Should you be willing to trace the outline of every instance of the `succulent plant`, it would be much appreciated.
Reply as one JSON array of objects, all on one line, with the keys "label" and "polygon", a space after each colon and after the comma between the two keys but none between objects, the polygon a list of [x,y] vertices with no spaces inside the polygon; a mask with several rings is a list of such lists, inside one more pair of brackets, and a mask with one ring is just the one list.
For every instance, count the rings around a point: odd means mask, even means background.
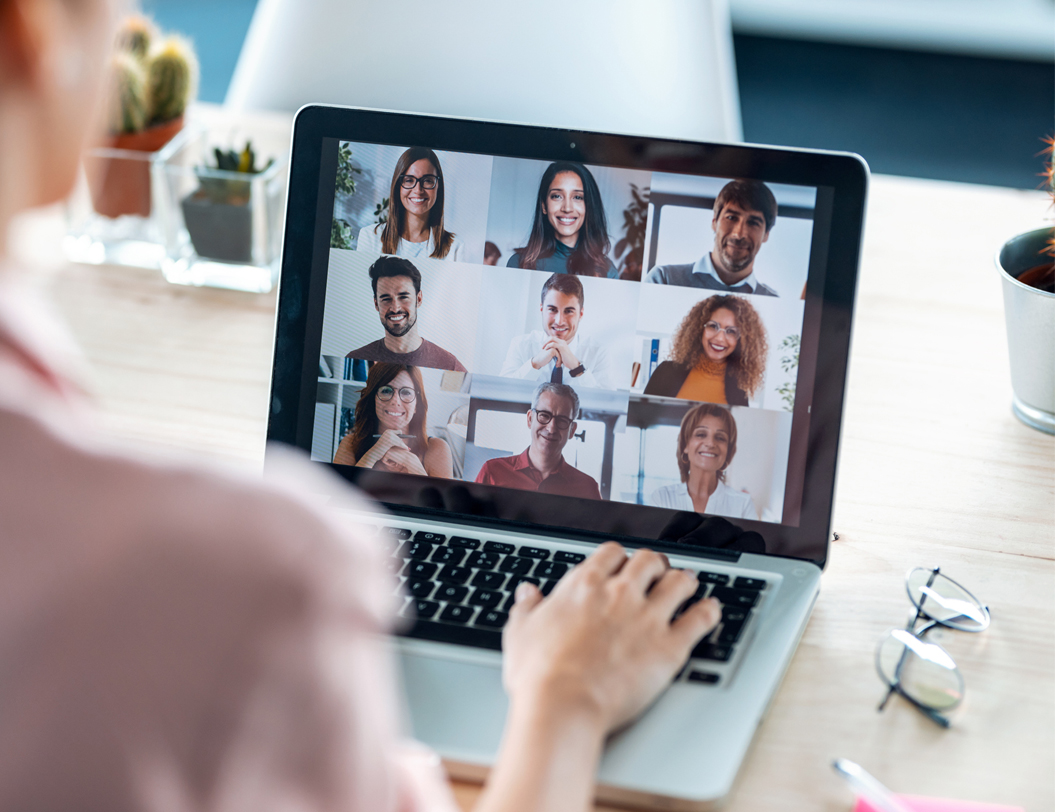
[{"label": "succulent plant", "polygon": [[119,51],[126,52],[142,62],[146,58],[152,44],[159,35],[158,28],[150,18],[142,15],[131,15],[123,21],[117,36],[117,46]]},{"label": "succulent plant", "polygon": [[112,133],[131,133],[141,131],[146,124],[147,112],[145,77],[141,64],[129,53],[120,53],[114,56],[111,72],[112,83],[109,124]]},{"label": "succulent plant", "polygon": [[146,65],[147,79],[147,92],[149,107],[148,126],[167,122],[177,118],[183,114],[196,88],[198,73],[198,64],[193,47],[188,41],[177,35],[171,35],[148,54]]},{"label": "succulent plant", "polygon": [[[200,189],[212,202],[242,205],[248,202],[250,194],[250,181],[246,180],[211,177],[199,174]],[[214,149],[216,167],[206,167],[206,169],[215,169],[227,172],[251,175],[260,174],[272,166],[275,158],[270,158],[261,168],[256,168],[256,156],[251,145],[251,141],[247,141],[245,148],[240,153],[232,150],[225,151],[218,148]]]}]

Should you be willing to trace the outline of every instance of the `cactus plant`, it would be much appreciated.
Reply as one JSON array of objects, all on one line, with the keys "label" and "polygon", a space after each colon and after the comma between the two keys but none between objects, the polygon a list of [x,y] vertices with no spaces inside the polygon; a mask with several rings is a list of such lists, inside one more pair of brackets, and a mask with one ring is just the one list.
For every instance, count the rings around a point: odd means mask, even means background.
[{"label": "cactus plant", "polygon": [[141,62],[145,61],[151,46],[159,34],[157,27],[151,19],[142,15],[132,15],[124,20],[117,35],[117,46],[119,51],[128,53]]},{"label": "cactus plant", "polygon": [[171,35],[159,42],[157,29],[149,19],[135,15],[124,22],[117,41],[118,49],[113,61],[113,96],[111,101],[110,132],[115,135],[140,132],[147,128],[178,120],[184,113],[196,90],[199,68],[193,47],[189,41],[177,35]]},{"label": "cactus plant", "polygon": [[147,95],[149,107],[148,126],[171,121],[182,116],[194,92],[197,83],[198,65],[193,48],[188,41],[176,35],[170,36],[148,55],[146,64],[147,82]]},{"label": "cactus plant", "polygon": [[145,78],[142,66],[130,53],[119,53],[113,58],[112,72],[112,87],[109,122],[111,133],[132,133],[141,131],[146,124],[147,112]]}]

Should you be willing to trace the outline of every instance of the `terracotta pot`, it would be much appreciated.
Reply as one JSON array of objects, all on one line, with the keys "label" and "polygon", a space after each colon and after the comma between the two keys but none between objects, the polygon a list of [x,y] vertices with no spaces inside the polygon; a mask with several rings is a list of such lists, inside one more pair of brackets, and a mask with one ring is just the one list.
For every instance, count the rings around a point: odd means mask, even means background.
[{"label": "terracotta pot", "polygon": [[94,209],[101,215],[114,218],[128,214],[148,217],[151,212],[151,162],[148,155],[162,148],[183,128],[183,116],[169,122],[149,128],[141,132],[109,136],[100,146],[106,149],[118,149],[145,153],[141,159],[134,157],[127,158],[96,156],[85,157],[85,169]]}]

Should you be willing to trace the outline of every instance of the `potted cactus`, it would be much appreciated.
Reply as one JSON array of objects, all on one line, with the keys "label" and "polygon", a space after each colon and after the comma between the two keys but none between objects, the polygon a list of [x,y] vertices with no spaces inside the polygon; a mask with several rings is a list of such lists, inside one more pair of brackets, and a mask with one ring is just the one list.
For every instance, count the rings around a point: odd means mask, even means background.
[{"label": "potted cactus", "polygon": [[182,129],[184,112],[195,91],[198,73],[198,64],[193,48],[188,41],[174,34],[161,39],[155,26],[146,18],[135,16],[125,22],[119,35],[112,65],[112,87],[109,116],[109,133],[101,146],[107,148],[145,153],[143,160],[123,159],[116,156],[95,159],[85,164],[95,211],[105,216],[114,217],[126,214],[149,216],[151,210],[150,165],[145,155],[159,150]]},{"label": "potted cactus", "polygon": [[216,166],[197,168],[199,188],[181,201],[185,224],[198,257],[228,262],[247,263],[252,261],[253,232],[252,177],[266,172],[274,163],[274,157],[258,168],[251,142],[247,142],[242,152],[215,150]]}]

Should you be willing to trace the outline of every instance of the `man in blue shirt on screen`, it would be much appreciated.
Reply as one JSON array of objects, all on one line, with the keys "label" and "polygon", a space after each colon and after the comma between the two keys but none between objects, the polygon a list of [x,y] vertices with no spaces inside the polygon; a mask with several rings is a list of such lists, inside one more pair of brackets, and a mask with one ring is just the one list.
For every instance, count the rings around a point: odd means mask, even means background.
[{"label": "man in blue shirt on screen", "polygon": [[644,281],[650,283],[695,287],[727,292],[777,296],[777,292],[757,279],[754,274],[754,260],[761,246],[766,241],[777,217],[777,203],[770,189],[763,182],[750,180],[733,180],[722,188],[714,203],[712,225],[715,237],[712,250],[693,263],[656,266],[649,271]]}]

